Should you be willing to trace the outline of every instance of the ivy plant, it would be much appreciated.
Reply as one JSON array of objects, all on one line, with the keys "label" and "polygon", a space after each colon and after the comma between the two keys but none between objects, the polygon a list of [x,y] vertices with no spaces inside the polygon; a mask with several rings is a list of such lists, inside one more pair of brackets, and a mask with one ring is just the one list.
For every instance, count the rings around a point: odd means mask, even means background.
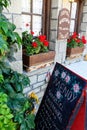
[{"label": "ivy plant", "polygon": [[13,116],[14,118],[13,114],[12,114],[10,109],[7,105],[7,95],[1,92],[0,93],[0,129],[3,130],[16,130],[16,123],[13,122]]},{"label": "ivy plant", "polygon": [[7,94],[8,96],[8,103],[7,101],[8,106],[11,110],[14,116],[13,121],[17,123],[17,127],[20,127],[20,130],[30,130],[35,127],[34,118],[35,120],[35,115],[31,113],[34,108],[34,105],[32,101],[27,97],[23,94],[23,88],[28,85],[29,85],[30,81],[28,77],[24,75],[12,70],[8,65],[2,62],[0,62],[0,73],[1,71],[0,80],[0,91]]},{"label": "ivy plant", "polygon": [[[13,23],[9,22],[7,18],[1,14],[0,17],[0,55],[6,56],[4,55],[9,56],[10,55],[11,56],[13,52],[17,50],[17,48],[20,48],[21,44],[21,38],[17,32],[15,32],[16,27]],[[12,52],[11,49],[11,48],[13,48]]]},{"label": "ivy plant", "polygon": [[[4,93],[4,97],[5,97],[4,99],[2,93],[1,96],[0,100],[2,99],[5,100],[2,104],[0,101],[0,111],[1,112],[3,113],[0,113],[0,128],[2,130],[15,130],[15,126],[16,126],[16,130],[32,130],[35,126],[34,121],[35,115],[31,113],[34,108],[34,105],[32,101],[27,97],[23,94],[23,90],[28,84],[28,86],[30,85],[30,81],[28,77],[25,75],[12,70],[4,58],[11,58],[12,54],[18,47],[20,48],[22,41],[21,43],[21,38],[17,32],[15,32],[16,27],[13,23],[9,22],[7,18],[1,13],[0,16],[0,92]],[[3,7],[7,7],[10,1],[11,0],[0,0],[0,9],[3,9]],[[5,107],[5,111],[4,109]]]},{"label": "ivy plant", "polygon": [[0,0],[0,11],[1,13],[4,7],[7,8],[11,3],[11,1],[9,0]]}]

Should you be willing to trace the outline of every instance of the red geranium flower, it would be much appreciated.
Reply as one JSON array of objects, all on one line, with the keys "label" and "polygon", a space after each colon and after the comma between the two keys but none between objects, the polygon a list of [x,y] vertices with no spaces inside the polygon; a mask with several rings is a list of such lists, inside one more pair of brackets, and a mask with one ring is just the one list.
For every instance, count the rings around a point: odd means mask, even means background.
[{"label": "red geranium flower", "polygon": [[68,44],[71,40],[69,39],[67,40]]},{"label": "red geranium flower", "polygon": [[82,41],[80,39],[76,39],[76,42],[79,43]]},{"label": "red geranium flower", "polygon": [[73,40],[74,39],[78,36],[76,32],[74,32],[72,36]]},{"label": "red geranium flower", "polygon": [[85,36],[82,36],[82,39],[85,39]]},{"label": "red geranium flower", "polygon": [[26,27],[30,26],[28,25],[30,24],[26,23]]},{"label": "red geranium flower", "polygon": [[87,41],[86,42],[85,36],[82,36],[82,41],[85,45]]},{"label": "red geranium flower", "polygon": [[33,42],[32,45],[35,49],[36,48],[38,47],[38,44],[35,42]]},{"label": "red geranium flower", "polygon": [[86,39],[82,39],[82,41],[85,45],[86,43]]},{"label": "red geranium flower", "polygon": [[33,35],[35,33],[32,31],[29,33]]},{"label": "red geranium flower", "polygon": [[46,36],[45,35],[41,35],[37,38],[39,38],[40,42],[44,42],[46,38]]},{"label": "red geranium flower", "polygon": [[49,43],[46,39],[43,43],[44,45],[44,46],[48,47]]}]

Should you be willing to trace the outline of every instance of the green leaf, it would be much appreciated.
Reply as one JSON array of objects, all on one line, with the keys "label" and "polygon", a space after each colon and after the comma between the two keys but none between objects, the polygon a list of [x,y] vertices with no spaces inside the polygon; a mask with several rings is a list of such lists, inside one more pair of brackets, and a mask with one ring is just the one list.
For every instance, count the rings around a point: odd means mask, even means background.
[{"label": "green leaf", "polygon": [[[6,52],[8,52],[8,48],[6,44],[5,43],[1,43],[0,46],[0,55],[2,56],[6,56]],[[0,40],[1,42],[1,38]],[[1,57],[0,56],[0,58],[1,58]]]},{"label": "green leaf", "polygon": [[6,91],[10,93],[14,93],[14,89],[12,87],[9,83],[7,83],[4,85],[4,89],[6,89]]},{"label": "green leaf", "polygon": [[31,129],[35,128],[35,122],[34,124],[35,116],[36,115],[30,114],[27,116],[26,122],[29,129]]},{"label": "green leaf", "polygon": [[8,26],[7,22],[0,22],[0,25],[6,35],[7,31],[8,33]]},{"label": "green leaf", "polygon": [[18,42],[18,47],[20,48],[22,42],[21,38],[17,32],[14,32],[16,38],[17,44]]},{"label": "green leaf", "polygon": [[38,47],[34,50],[35,54],[38,54],[40,51],[41,47],[40,46]]},{"label": "green leaf", "polygon": [[0,74],[0,82],[1,84],[4,80],[4,78],[2,74]]},{"label": "green leaf", "polygon": [[24,121],[21,123],[20,130],[29,130],[26,125],[26,122]]},{"label": "green leaf", "polygon": [[16,113],[14,121],[18,122],[20,125],[23,121],[24,117],[23,118],[23,113],[19,112],[17,113]]},{"label": "green leaf", "polygon": [[15,127],[15,123],[12,121],[13,115],[12,115],[10,110],[6,103],[7,102],[2,102],[5,101],[7,101],[7,95],[3,93],[0,93],[0,129],[3,130],[16,130]]},{"label": "green leaf", "polygon": [[10,40],[11,43],[9,44],[14,44],[12,43],[16,40],[14,32],[13,32],[9,30],[9,33],[8,31],[7,36],[10,38],[11,42]]},{"label": "green leaf", "polygon": [[16,27],[13,23],[9,22],[8,23],[8,27],[9,31],[14,32],[14,31],[16,28]]}]

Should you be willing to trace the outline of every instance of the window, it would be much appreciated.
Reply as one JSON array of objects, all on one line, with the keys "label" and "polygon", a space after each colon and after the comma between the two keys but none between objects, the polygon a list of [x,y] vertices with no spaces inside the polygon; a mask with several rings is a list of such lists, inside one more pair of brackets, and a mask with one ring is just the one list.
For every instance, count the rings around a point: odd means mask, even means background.
[{"label": "window", "polygon": [[78,33],[80,32],[81,16],[82,14],[83,1],[79,0],[74,0],[76,1],[71,3],[71,8],[70,6],[71,10],[70,8],[71,12],[71,16],[70,29],[70,33],[71,35],[74,31]]},{"label": "window", "polygon": [[[31,30],[35,32],[35,35],[37,35],[41,33],[45,34],[48,38],[49,26],[49,20],[50,14],[49,16],[50,12],[50,0],[22,0],[22,24],[23,24],[22,28],[23,32],[25,30]],[[28,25],[30,26],[26,26],[26,24]]]}]

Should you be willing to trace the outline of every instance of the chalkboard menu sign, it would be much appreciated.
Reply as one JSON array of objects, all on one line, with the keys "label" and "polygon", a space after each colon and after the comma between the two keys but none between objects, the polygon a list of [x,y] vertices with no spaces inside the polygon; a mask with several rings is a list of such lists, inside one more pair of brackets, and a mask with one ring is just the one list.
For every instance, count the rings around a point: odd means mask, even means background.
[{"label": "chalkboard menu sign", "polygon": [[66,130],[68,123],[69,122],[71,117],[73,114],[75,108],[79,100],[86,85],[86,81],[79,76],[74,73],[62,65],[58,63],[56,63],[55,67],[49,82],[45,93],[38,111],[36,117],[35,121],[36,125],[36,129],[34,130]]}]

